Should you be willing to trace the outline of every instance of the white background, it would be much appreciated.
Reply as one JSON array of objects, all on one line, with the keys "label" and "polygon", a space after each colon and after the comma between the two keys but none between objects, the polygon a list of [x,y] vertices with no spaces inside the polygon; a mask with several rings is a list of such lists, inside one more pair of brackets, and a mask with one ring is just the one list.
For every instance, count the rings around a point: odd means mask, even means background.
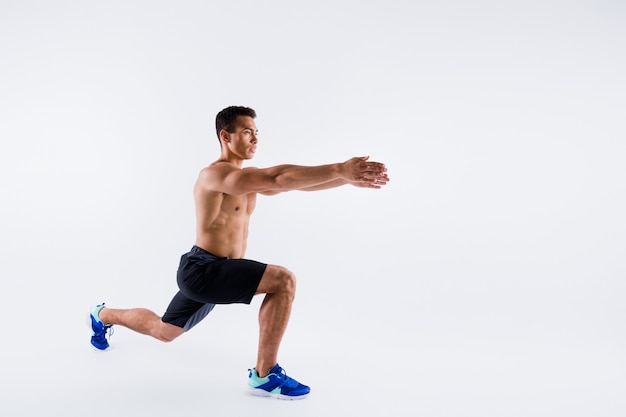
[{"label": "white background", "polygon": [[[626,414],[626,304],[625,139],[626,9],[620,1],[250,1],[0,1],[0,317],[1,415],[115,416],[374,415],[413,416],[622,416]],[[229,104],[255,107],[261,139],[254,165],[331,163],[362,154],[386,163],[392,180],[384,190],[345,188],[316,193],[296,192],[260,198],[251,226],[248,257],[289,267],[299,278],[298,294],[279,360],[289,374],[312,386],[311,398],[295,404],[245,396],[247,368],[255,365],[259,297],[249,306],[220,306],[194,330],[168,345],[117,326],[110,352],[93,352],[85,322],[88,307],[104,301],[111,307],[147,307],[161,315],[176,290],[175,273],[180,255],[192,246],[195,235],[191,189],[199,169],[216,159],[220,150],[214,131],[214,115]]]}]

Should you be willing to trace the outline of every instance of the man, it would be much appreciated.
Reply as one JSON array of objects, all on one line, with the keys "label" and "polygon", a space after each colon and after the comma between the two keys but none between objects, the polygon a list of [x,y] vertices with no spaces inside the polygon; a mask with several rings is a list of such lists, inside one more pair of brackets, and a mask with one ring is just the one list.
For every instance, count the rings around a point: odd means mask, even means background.
[{"label": "man", "polygon": [[167,342],[172,341],[206,317],[216,304],[243,303],[249,304],[255,294],[265,294],[259,313],[260,333],[256,366],[249,372],[248,383],[251,394],[284,399],[297,399],[306,397],[310,391],[309,387],[287,376],[277,362],[278,350],[289,319],[296,288],[295,275],[285,267],[244,259],[247,241],[249,219],[255,207],[257,194],[270,195],[293,190],[311,191],[328,189],[345,185],[377,189],[388,183],[385,164],[369,161],[367,157],[355,157],[344,162],[317,166],[280,165],[262,169],[250,167],[242,168],[243,161],[253,158],[258,142],[258,131],[255,124],[256,112],[249,107],[231,106],[219,112],[216,118],[216,130],[221,148],[221,157],[201,171],[194,188],[194,196],[197,222],[196,241],[190,252],[182,255],[177,275],[179,289],[161,318],[148,309],[112,309],[100,304],[91,309],[92,335],[91,344],[102,351],[109,347],[107,333],[113,325],[120,325]]}]

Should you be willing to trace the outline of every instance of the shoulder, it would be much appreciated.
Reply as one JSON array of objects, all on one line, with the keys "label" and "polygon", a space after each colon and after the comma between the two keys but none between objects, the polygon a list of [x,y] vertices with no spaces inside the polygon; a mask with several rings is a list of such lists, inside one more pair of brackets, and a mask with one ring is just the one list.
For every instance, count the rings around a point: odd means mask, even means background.
[{"label": "shoulder", "polygon": [[211,189],[214,184],[221,181],[231,172],[238,168],[231,164],[221,161],[217,161],[205,167],[199,171],[197,180],[196,184],[196,188],[203,189]]},{"label": "shoulder", "polygon": [[243,170],[242,168],[235,165],[229,162],[225,161],[217,161],[200,170],[198,176],[200,180],[222,179],[231,174],[235,172],[239,172]]},{"label": "shoulder", "polygon": [[234,195],[257,191],[249,188],[247,183],[250,176],[256,176],[255,173],[260,169],[253,167],[249,167],[243,168],[226,161],[217,161],[200,170],[196,184],[196,189],[200,189],[206,191],[216,191]]}]

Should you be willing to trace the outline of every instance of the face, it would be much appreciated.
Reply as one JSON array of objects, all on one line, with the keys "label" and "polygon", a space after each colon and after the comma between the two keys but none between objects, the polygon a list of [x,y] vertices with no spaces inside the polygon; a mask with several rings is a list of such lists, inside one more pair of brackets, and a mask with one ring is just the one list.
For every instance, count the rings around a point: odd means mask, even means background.
[{"label": "face", "polygon": [[248,116],[238,116],[234,132],[226,132],[226,144],[230,151],[242,159],[251,159],[256,151],[256,146],[258,142],[258,130],[253,118]]}]

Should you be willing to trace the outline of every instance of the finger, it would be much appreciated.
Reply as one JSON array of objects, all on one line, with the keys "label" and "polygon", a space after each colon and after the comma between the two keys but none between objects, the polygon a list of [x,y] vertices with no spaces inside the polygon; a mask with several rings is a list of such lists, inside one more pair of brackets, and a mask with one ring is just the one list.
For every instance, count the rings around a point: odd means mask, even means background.
[{"label": "finger", "polygon": [[368,162],[366,165],[368,168],[377,170],[382,171],[386,171],[386,167],[385,164],[377,162]]},{"label": "finger", "polygon": [[367,178],[362,179],[364,180],[359,181],[359,185],[367,187],[373,187],[380,188],[380,186],[385,185],[388,181],[388,179],[384,177],[369,177]]}]

